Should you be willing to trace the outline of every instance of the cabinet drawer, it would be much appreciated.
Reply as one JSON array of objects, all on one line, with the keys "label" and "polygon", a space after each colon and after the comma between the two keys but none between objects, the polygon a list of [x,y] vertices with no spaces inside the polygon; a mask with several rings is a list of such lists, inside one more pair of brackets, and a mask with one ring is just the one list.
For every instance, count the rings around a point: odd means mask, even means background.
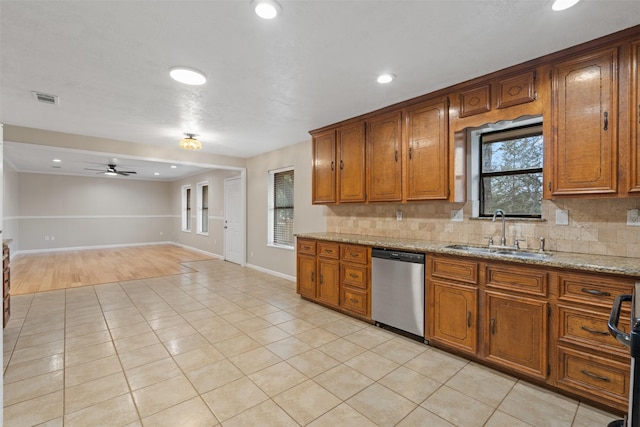
[{"label": "cabinet drawer", "polygon": [[316,241],[298,239],[297,244],[297,249],[298,253],[313,255],[317,254],[316,253]]},{"label": "cabinet drawer", "polygon": [[634,279],[626,278],[613,278],[604,276],[584,274],[564,274],[562,273],[558,275],[559,300],[566,301],[585,303],[601,307],[610,310],[615,296],[622,294],[632,294],[633,290]]},{"label": "cabinet drawer", "polygon": [[363,264],[369,264],[369,249],[363,246],[349,245],[341,245],[341,260],[345,261]]},{"label": "cabinet drawer", "polygon": [[548,274],[544,271],[524,267],[520,267],[493,265],[486,266],[486,285],[493,288],[504,289],[532,295],[543,296],[547,295],[548,282],[547,278]]},{"label": "cabinet drawer", "polygon": [[6,327],[10,317],[11,308],[10,307],[10,297],[8,294],[3,300],[3,328]]},{"label": "cabinet drawer", "polygon": [[369,318],[369,294],[366,292],[351,289],[347,288],[342,288],[340,302],[341,307],[345,309],[361,315]]},{"label": "cabinet drawer", "polygon": [[435,257],[431,259],[430,267],[430,273],[432,277],[436,277],[464,282],[473,284],[477,284],[478,278],[478,263],[459,259],[439,258]]},{"label": "cabinet drawer", "polygon": [[339,259],[340,252],[339,249],[339,244],[335,243],[325,242],[317,242],[317,254],[321,257],[335,259]]},{"label": "cabinet drawer", "polygon": [[461,118],[478,114],[490,111],[491,98],[490,97],[490,85],[485,85],[480,87],[474,88],[460,93],[460,110],[459,117]]},{"label": "cabinet drawer", "polygon": [[341,284],[347,285],[355,287],[366,290],[368,289],[368,282],[369,284],[368,276],[369,268],[365,266],[343,263],[341,271]]},{"label": "cabinet drawer", "polygon": [[6,268],[3,273],[3,296],[9,295],[10,291],[10,268]]},{"label": "cabinet drawer", "polygon": [[[628,348],[619,343],[609,332],[607,326],[609,314],[602,312],[559,306],[559,340],[562,342],[571,343],[592,348],[598,348],[604,351],[612,352],[624,357],[628,356],[629,352]],[[625,332],[629,332],[630,326],[630,318],[620,317],[619,328]]]},{"label": "cabinet drawer", "polygon": [[614,401],[628,401],[629,384],[630,376],[630,365],[564,348],[559,346],[559,363],[558,384],[571,391],[575,388],[585,391],[592,395],[592,399],[596,400],[601,397]]},{"label": "cabinet drawer", "polygon": [[496,92],[497,94],[496,104],[498,109],[504,108],[525,103],[531,102],[535,100],[534,76],[534,72],[532,71],[527,73],[503,79],[498,80]]}]

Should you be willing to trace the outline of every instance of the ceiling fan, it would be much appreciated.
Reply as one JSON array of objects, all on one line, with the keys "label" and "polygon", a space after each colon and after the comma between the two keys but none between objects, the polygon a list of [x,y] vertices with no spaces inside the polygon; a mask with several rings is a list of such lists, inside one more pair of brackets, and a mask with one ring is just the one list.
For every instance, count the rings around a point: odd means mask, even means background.
[{"label": "ceiling fan", "polygon": [[128,176],[132,174],[137,174],[137,172],[133,171],[120,171],[116,169],[116,165],[114,164],[109,164],[107,165],[106,166],[106,170],[104,169],[99,169],[85,168],[85,170],[92,171],[98,171],[100,175],[101,174],[113,176],[120,175],[124,176]]}]

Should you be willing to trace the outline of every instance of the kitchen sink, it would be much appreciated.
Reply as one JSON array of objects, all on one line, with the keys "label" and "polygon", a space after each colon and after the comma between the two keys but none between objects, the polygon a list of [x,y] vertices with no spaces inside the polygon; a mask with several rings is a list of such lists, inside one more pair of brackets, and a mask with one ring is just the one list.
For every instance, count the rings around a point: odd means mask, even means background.
[{"label": "kitchen sink", "polygon": [[540,260],[546,259],[552,254],[537,252],[530,252],[518,250],[514,250],[497,248],[481,247],[455,244],[446,246],[446,248],[469,252],[473,253],[492,254],[517,258],[533,259]]}]

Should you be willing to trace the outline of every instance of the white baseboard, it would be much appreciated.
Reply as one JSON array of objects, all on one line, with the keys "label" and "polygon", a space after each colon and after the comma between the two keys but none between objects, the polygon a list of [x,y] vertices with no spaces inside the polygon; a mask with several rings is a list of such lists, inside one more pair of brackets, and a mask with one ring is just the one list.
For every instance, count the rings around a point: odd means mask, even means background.
[{"label": "white baseboard", "polygon": [[275,271],[263,268],[263,267],[258,266],[250,264],[246,264],[246,267],[254,270],[262,272],[281,278],[294,282],[296,282],[296,277],[288,275]]},{"label": "white baseboard", "polygon": [[[160,245],[165,244],[169,244],[173,245],[175,243],[171,241],[165,241],[163,242],[155,242],[141,243],[123,244],[105,245],[87,246],[73,247],[51,248],[42,249],[24,250],[19,250],[15,251],[15,255],[24,254],[30,254],[52,252],[76,251],[83,250],[105,249],[126,247],[145,246]],[[12,256],[14,253],[12,251]]]},{"label": "white baseboard", "polygon": [[207,251],[179,243],[175,242],[170,242],[170,244],[194,251],[195,251],[214,258],[224,260],[224,257],[221,255],[213,253]]}]

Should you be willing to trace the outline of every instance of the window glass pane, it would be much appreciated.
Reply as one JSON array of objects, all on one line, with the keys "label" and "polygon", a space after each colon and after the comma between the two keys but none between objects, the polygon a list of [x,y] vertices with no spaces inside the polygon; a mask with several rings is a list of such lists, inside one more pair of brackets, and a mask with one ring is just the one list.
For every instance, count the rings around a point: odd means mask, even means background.
[{"label": "window glass pane", "polygon": [[535,135],[515,139],[491,142],[482,144],[482,173],[512,171],[517,170],[542,168],[543,150],[543,140],[542,135]]},{"label": "window glass pane", "polygon": [[497,176],[483,178],[482,182],[484,190],[484,208],[482,214],[487,215],[491,215],[496,209],[502,209],[507,215],[524,216],[541,216],[542,187],[543,181],[542,172],[537,173]]},{"label": "window glass pane", "polygon": [[274,174],[274,185],[273,200],[274,206],[273,243],[282,245],[293,246],[294,242],[293,230],[294,218],[294,170],[287,170],[289,171],[279,172]]}]

